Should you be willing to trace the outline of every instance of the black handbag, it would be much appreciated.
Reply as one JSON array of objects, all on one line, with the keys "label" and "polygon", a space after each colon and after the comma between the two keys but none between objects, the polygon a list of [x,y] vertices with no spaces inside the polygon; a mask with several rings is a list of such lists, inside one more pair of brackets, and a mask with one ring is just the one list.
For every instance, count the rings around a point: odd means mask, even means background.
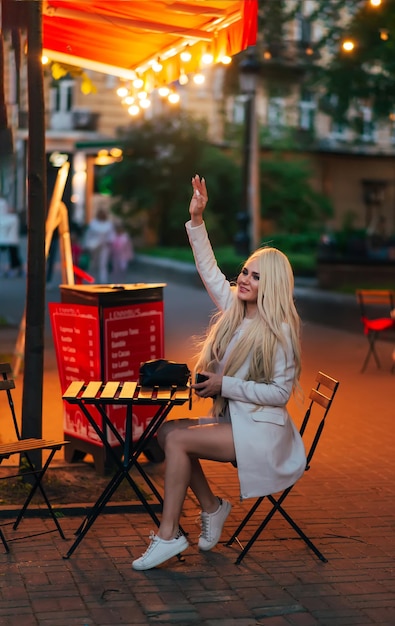
[{"label": "black handbag", "polygon": [[144,387],[166,386],[186,386],[190,378],[191,374],[187,364],[179,363],[163,359],[155,359],[141,364],[139,372],[139,384]]}]

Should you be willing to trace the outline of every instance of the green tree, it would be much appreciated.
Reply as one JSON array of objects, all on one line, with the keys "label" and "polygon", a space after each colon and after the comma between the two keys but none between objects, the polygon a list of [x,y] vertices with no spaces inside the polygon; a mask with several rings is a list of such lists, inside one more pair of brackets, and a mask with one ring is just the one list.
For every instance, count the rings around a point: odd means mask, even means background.
[{"label": "green tree", "polygon": [[233,209],[238,209],[233,199],[239,195],[238,171],[233,158],[208,143],[206,123],[182,114],[174,117],[159,117],[133,125],[123,137],[124,153],[122,162],[114,164],[105,171],[105,185],[111,193],[129,202],[131,216],[144,210],[147,214],[150,228],[158,234],[158,244],[164,246],[185,245],[185,231],[184,224],[188,216],[187,210],[191,194],[190,180],[194,174],[204,175],[208,180],[210,195],[210,219],[213,236],[219,240],[232,236]]},{"label": "green tree", "polygon": [[292,233],[302,233],[308,230],[319,231],[322,227],[322,222],[333,215],[333,208],[329,199],[324,195],[314,190],[311,184],[311,171],[309,163],[305,160],[287,158],[283,152],[275,152],[272,156],[261,160],[260,167],[261,201],[262,217],[271,219],[275,223],[276,231]]}]

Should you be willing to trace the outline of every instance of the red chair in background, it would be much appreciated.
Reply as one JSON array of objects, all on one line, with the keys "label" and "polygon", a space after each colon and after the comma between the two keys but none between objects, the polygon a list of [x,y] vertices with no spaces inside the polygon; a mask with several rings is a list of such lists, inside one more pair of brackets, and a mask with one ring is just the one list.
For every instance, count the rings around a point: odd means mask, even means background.
[{"label": "red chair in background", "polygon": [[360,308],[363,331],[368,340],[369,348],[360,373],[364,372],[371,356],[373,355],[377,368],[381,367],[379,359],[376,351],[375,344],[378,338],[387,331],[395,331],[395,320],[393,316],[393,311],[395,308],[395,291],[389,290],[381,290],[363,289],[355,291]]}]

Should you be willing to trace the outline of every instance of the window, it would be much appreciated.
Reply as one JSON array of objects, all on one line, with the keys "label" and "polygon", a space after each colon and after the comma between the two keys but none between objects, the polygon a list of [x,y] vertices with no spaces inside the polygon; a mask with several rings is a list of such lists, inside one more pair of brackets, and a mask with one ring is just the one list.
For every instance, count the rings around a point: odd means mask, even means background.
[{"label": "window", "polygon": [[307,90],[302,90],[301,97],[299,104],[299,128],[306,130],[314,130],[315,118],[316,105],[313,94]]},{"label": "window", "polygon": [[285,107],[285,102],[284,98],[280,97],[270,97],[268,101],[268,105],[267,120],[269,129],[275,132],[285,127],[286,122]]}]

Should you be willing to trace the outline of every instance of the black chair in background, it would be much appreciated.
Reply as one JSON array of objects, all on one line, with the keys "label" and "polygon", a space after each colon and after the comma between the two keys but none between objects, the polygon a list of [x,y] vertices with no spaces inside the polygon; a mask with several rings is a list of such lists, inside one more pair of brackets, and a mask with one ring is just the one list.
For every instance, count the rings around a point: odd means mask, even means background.
[{"label": "black chair in background", "polygon": [[[230,546],[236,541],[242,550],[235,563],[239,564],[261,534],[277,510],[322,562],[328,561],[296,523],[288,512],[283,508],[283,503],[295,485],[291,485],[279,495],[269,495],[258,498],[252,506],[226,545]],[[322,433],[327,415],[331,406],[339,385],[338,381],[324,373],[319,371],[316,377],[316,386],[312,388],[309,395],[310,403],[300,428],[300,433],[305,443],[307,459],[305,471],[310,469],[311,462]],[[238,536],[253,516],[265,498],[271,503],[272,507],[244,547],[239,541]],[[310,434],[310,443],[306,445],[306,438]]]}]

